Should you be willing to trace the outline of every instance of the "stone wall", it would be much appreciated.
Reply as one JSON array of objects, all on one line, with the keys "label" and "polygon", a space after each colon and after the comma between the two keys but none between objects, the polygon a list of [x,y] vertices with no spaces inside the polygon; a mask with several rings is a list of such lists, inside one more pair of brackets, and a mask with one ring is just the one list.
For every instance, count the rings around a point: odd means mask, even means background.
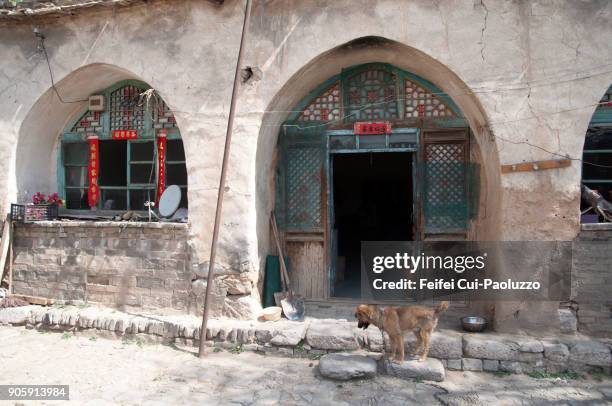
[{"label": "stone wall", "polygon": [[45,297],[67,302],[92,302],[112,306],[126,306],[150,309],[172,309],[186,312],[191,302],[191,274],[189,268],[189,248],[187,244],[188,228],[186,224],[86,222],[46,222],[37,224],[16,224],[14,243],[14,293]]},{"label": "stone wall", "polygon": [[[204,294],[206,287],[207,266],[193,260],[192,249],[189,243],[189,226],[185,224],[166,223],[56,221],[15,225],[13,272],[15,293],[51,298],[64,303],[98,303],[106,306],[139,309],[163,313],[201,314],[204,303]],[[227,316],[235,318],[256,318],[259,314],[259,299],[253,281],[255,275],[218,266],[216,281],[210,313],[212,317]]]},{"label": "stone wall", "polygon": [[573,286],[572,299],[578,322],[578,331],[590,335],[612,337],[612,295],[610,287],[612,283],[612,224],[583,224],[581,232],[574,243],[573,272]]}]

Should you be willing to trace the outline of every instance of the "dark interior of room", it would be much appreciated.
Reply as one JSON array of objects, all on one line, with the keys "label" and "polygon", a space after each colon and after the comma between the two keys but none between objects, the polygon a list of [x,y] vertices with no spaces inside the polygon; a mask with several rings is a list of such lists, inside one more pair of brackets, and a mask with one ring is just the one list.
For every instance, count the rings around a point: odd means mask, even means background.
[{"label": "dark interior of room", "polygon": [[337,154],[333,156],[333,195],[334,223],[332,227],[337,237],[337,253],[334,297],[360,297],[360,257],[362,241],[405,241],[413,239],[412,214],[413,209],[412,178],[412,154],[403,152],[386,153],[377,153]]}]

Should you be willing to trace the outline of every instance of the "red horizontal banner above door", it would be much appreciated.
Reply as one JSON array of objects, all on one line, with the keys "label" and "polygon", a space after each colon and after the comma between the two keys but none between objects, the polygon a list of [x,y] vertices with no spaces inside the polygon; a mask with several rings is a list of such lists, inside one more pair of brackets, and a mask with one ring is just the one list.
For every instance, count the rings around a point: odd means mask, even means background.
[{"label": "red horizontal banner above door", "polygon": [[354,135],[382,135],[391,133],[392,127],[390,122],[356,122],[354,125]]},{"label": "red horizontal banner above door", "polygon": [[123,140],[136,139],[138,138],[138,134],[136,130],[113,130],[112,133],[112,139],[117,140]]}]

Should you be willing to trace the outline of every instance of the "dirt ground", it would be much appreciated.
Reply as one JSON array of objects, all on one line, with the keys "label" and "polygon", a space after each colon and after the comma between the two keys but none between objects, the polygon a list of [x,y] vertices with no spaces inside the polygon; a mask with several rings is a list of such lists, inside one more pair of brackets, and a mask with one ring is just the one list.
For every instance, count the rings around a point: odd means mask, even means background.
[{"label": "dirt ground", "polygon": [[498,376],[485,373],[449,372],[445,383],[433,385],[423,382],[405,381],[384,376],[365,381],[337,382],[324,379],[317,374],[317,360],[282,358],[251,353],[211,352],[206,359],[199,359],[189,350],[155,344],[144,344],[139,341],[123,341],[77,336],[66,333],[45,333],[13,327],[0,327],[0,384],[70,384],[70,402],[54,401],[41,402],[25,401],[18,403],[5,401],[0,404],[155,405],[402,405],[410,404],[429,405],[443,404],[450,405],[523,405],[527,404],[584,405],[612,404],[612,381],[607,377],[569,380],[557,379],[536,379],[523,375]]}]

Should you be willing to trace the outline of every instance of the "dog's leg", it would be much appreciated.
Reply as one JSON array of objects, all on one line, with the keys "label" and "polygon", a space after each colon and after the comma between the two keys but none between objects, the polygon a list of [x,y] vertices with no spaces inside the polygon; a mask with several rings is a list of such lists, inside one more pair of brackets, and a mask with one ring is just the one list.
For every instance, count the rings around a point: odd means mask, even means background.
[{"label": "dog's leg", "polygon": [[422,342],[420,334],[420,330],[414,330],[413,332],[416,337],[415,347],[411,353],[412,358],[413,357],[417,357],[416,356],[419,351]]},{"label": "dog's leg", "polygon": [[404,342],[404,338],[403,334],[400,334],[398,338],[399,342],[399,352],[400,354],[399,361],[402,362],[405,360],[405,353]]},{"label": "dog's leg", "polygon": [[430,346],[430,337],[432,330],[428,330],[422,329],[421,334],[423,342],[423,351],[421,355],[420,360],[418,360],[422,362],[426,360],[429,352]]}]

